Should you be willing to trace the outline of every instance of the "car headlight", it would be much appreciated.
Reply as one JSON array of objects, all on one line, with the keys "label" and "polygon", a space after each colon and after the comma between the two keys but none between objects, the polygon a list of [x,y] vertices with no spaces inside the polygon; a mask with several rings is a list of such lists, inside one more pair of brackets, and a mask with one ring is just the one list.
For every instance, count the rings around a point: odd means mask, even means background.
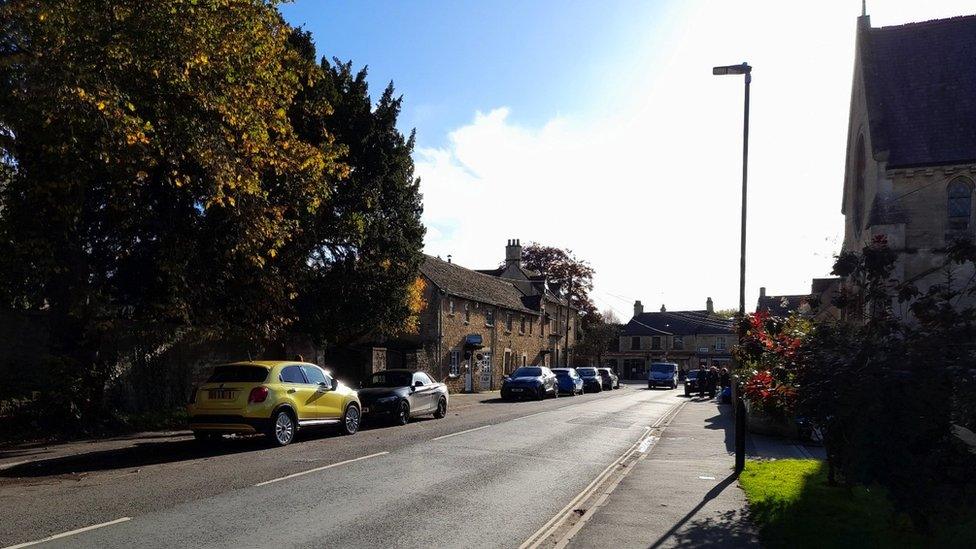
[{"label": "car headlight", "polygon": [[388,396],[379,398],[376,402],[379,403],[390,403],[396,400],[397,400],[397,396],[393,395],[394,396]]}]

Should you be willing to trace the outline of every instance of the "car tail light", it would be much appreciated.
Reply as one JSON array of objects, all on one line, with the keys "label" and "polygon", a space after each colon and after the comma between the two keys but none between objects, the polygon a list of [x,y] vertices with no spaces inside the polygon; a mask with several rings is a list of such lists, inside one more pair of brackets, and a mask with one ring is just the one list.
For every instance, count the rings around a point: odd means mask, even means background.
[{"label": "car tail light", "polygon": [[263,402],[267,399],[269,392],[268,388],[263,386],[259,386],[252,389],[249,395],[248,399],[248,403],[259,403]]}]

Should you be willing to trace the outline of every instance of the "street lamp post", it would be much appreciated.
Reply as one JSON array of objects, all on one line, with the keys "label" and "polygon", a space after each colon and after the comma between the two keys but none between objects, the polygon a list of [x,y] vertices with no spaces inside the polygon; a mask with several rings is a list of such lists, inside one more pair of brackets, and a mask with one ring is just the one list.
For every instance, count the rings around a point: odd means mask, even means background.
[{"label": "street lamp post", "polygon": [[[747,191],[748,146],[751,73],[752,67],[745,62],[738,65],[734,65],[713,67],[713,75],[744,75],[744,112],[743,135],[742,185],[741,214],[740,253],[739,305],[738,315],[740,322],[745,318],[745,285],[746,249]],[[743,471],[745,461],[745,407],[739,391],[735,390],[735,397],[735,472]]]}]

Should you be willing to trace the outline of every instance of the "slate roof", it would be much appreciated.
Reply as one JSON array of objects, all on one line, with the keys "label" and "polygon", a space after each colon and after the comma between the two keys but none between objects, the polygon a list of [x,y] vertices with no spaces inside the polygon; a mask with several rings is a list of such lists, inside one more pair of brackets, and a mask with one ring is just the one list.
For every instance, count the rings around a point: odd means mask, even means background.
[{"label": "slate roof", "polygon": [[448,294],[483,303],[495,305],[509,309],[538,314],[527,306],[523,300],[524,294],[516,288],[514,284],[506,280],[485,274],[430,256],[426,256],[420,268],[420,272],[439,288]]},{"label": "slate roof", "polygon": [[888,167],[917,167],[976,162],[976,15],[971,15],[888,27],[870,28],[868,19],[864,17],[859,27],[858,39],[868,102],[868,111],[873,148],[876,155],[887,151]]},{"label": "slate roof", "polygon": [[756,311],[767,311],[774,316],[788,316],[793,312],[799,310],[801,306],[804,302],[811,302],[812,295],[785,295],[771,296],[762,296],[758,299]]},{"label": "slate roof", "polygon": [[698,311],[672,311],[643,313],[632,318],[630,322],[623,327],[621,334],[625,336],[650,335],[686,335],[709,334],[734,334],[733,320],[716,316],[703,310]]}]

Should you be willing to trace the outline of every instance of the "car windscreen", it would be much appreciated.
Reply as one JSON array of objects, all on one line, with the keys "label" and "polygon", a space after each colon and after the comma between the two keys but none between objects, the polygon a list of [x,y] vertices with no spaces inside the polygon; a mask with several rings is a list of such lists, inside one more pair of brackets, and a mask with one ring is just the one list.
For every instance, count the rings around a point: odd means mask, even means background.
[{"label": "car windscreen", "polygon": [[698,371],[696,370],[691,370],[686,373],[686,379],[696,379],[698,376]]},{"label": "car windscreen", "polygon": [[597,375],[597,370],[593,368],[581,368],[576,371],[582,376],[585,377],[593,377]]},{"label": "car windscreen", "polygon": [[651,364],[651,371],[661,373],[672,373],[675,369],[674,365],[666,364]]},{"label": "car windscreen", "polygon": [[367,387],[403,387],[412,385],[412,373],[408,372],[381,372],[373,374],[364,385]]},{"label": "car windscreen", "polygon": [[518,368],[512,375],[512,377],[537,377],[542,375],[541,368],[526,368]]},{"label": "car windscreen", "polygon": [[228,383],[232,382],[247,383],[257,383],[264,382],[267,378],[269,372],[268,368],[258,366],[242,365],[222,365],[215,368],[208,380],[208,383]]}]

